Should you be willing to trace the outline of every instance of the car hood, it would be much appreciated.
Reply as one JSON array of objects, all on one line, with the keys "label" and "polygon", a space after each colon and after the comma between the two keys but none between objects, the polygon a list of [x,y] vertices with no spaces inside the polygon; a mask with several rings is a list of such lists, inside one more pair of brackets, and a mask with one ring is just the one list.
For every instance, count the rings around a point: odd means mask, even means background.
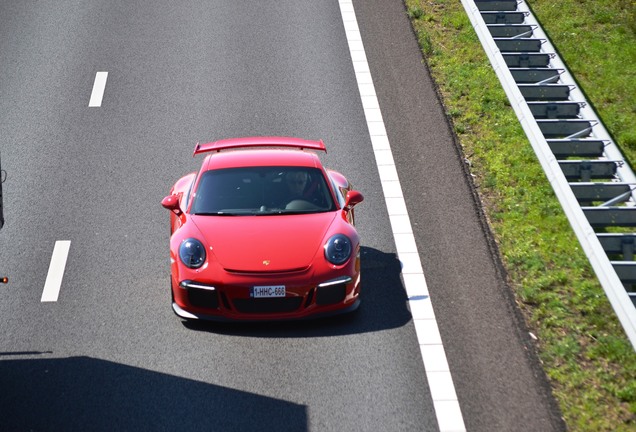
[{"label": "car hood", "polygon": [[226,271],[247,272],[274,272],[304,270],[311,265],[318,249],[323,246],[326,234],[336,217],[338,212],[297,215],[249,216],[193,216],[192,220],[199,230],[206,244],[220,264]]}]

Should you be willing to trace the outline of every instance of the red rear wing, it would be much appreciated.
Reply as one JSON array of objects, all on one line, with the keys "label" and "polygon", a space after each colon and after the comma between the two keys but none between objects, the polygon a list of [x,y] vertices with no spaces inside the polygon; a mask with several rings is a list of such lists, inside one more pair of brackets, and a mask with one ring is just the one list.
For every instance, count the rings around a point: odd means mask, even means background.
[{"label": "red rear wing", "polygon": [[247,137],[243,138],[231,138],[203,144],[197,143],[194,150],[193,156],[206,152],[217,151],[240,148],[267,147],[292,147],[292,148],[317,150],[326,152],[326,148],[322,140],[314,141],[288,137]]}]

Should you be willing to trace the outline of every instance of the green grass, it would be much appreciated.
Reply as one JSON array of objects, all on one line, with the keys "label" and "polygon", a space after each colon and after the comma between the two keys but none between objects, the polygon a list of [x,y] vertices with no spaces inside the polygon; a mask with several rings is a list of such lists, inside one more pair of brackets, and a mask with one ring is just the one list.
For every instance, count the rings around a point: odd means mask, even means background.
[{"label": "green grass", "polygon": [[[407,11],[462,148],[471,165],[482,203],[508,273],[510,285],[514,290],[529,327],[537,337],[537,350],[569,429],[577,431],[624,431],[636,429],[636,354],[626,337],[576,238],[492,69],[459,0],[405,0]],[[606,126],[630,161],[636,161],[636,7],[633,0],[531,0],[530,5]]]},{"label": "green grass", "polygon": [[[621,148],[631,161],[636,161],[636,3],[632,0],[560,0],[556,2],[548,0],[532,0],[530,4],[535,14],[550,37],[554,41],[563,59],[582,86],[606,126],[611,132]],[[564,8],[568,13],[560,13]]]}]

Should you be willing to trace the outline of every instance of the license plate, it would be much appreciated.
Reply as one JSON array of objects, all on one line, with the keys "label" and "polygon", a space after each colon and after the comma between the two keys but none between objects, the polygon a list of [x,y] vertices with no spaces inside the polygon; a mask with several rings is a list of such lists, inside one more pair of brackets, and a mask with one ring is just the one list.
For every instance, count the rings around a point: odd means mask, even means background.
[{"label": "license plate", "polygon": [[285,297],[286,293],[285,286],[279,286],[255,286],[250,289],[250,297],[255,298],[266,298],[281,297]]}]

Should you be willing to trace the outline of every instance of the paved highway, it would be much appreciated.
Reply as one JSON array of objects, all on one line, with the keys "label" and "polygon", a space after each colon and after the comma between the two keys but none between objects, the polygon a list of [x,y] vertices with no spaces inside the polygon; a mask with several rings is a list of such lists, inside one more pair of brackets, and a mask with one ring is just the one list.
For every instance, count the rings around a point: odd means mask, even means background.
[{"label": "paved highway", "polygon": [[[21,1],[0,2],[0,152],[8,178],[4,185],[5,226],[0,233],[0,272],[11,280],[0,288],[0,430],[190,430],[389,431],[438,430],[438,421],[400,273],[400,267],[338,1],[281,0],[273,1]],[[324,140],[330,152],[322,158],[326,166],[345,173],[366,198],[355,215],[363,241],[363,304],[355,315],[304,323],[218,325],[182,323],[170,310],[167,213],[159,204],[177,177],[197,169],[201,160],[191,158],[194,142],[249,135],[285,135]],[[399,0],[354,1],[355,10],[393,152],[466,429],[471,431],[564,429],[527,334],[499,268],[460,157]],[[62,241],[70,242],[57,301],[41,301],[54,249]],[[97,71],[109,72],[100,107],[88,107]]]}]

